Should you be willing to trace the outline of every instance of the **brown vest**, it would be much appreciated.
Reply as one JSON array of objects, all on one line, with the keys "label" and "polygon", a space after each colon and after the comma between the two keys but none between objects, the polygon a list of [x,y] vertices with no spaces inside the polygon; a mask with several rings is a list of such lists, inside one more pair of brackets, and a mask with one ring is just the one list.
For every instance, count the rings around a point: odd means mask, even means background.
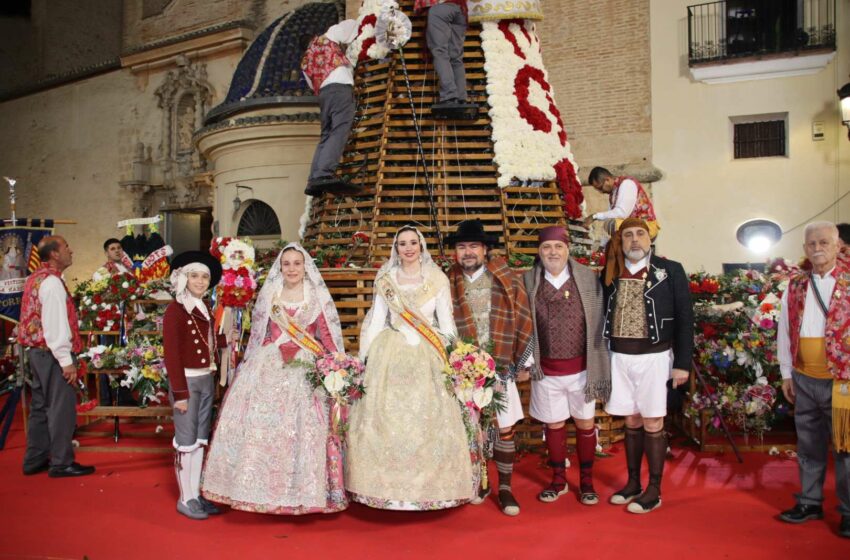
[{"label": "brown vest", "polygon": [[539,347],[542,359],[567,360],[584,356],[586,352],[586,320],[577,286],[572,275],[560,289],[555,289],[545,278],[541,279],[540,286],[536,294],[535,309]]}]

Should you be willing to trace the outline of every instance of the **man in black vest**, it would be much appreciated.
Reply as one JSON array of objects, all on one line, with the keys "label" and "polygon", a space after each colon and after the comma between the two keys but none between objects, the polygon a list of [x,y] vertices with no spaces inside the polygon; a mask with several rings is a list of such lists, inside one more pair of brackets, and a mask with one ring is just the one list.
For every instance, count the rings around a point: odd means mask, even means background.
[{"label": "man in black vest", "polygon": [[[610,341],[612,392],[605,409],[609,414],[627,417],[625,442],[628,472],[628,484],[610,498],[610,503],[617,505],[628,504],[628,512],[647,513],[661,505],[661,482],[667,447],[663,424],[666,413],[667,380],[672,376],[673,388],[687,382],[693,353],[694,318],[688,279],[681,264],[650,254],[650,229],[642,219],[626,218],[609,244],[603,287],[605,311],[604,337]],[[647,457],[649,480],[646,490],[642,491],[640,473],[644,451]]]}]

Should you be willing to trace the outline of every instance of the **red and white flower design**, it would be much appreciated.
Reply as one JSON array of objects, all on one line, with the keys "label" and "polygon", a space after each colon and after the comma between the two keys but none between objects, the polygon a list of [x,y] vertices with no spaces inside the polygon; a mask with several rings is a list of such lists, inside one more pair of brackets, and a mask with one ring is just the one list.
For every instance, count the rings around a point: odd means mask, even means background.
[{"label": "red and white flower design", "polygon": [[583,193],[576,175],[577,170],[560,113],[553,99],[554,93],[543,65],[539,42],[533,22],[525,20],[504,20],[496,22],[483,22],[481,35],[487,79],[487,89],[493,133],[495,160],[499,170],[498,186],[506,187],[513,181],[557,181],[564,194],[566,214],[576,220],[582,216]]}]

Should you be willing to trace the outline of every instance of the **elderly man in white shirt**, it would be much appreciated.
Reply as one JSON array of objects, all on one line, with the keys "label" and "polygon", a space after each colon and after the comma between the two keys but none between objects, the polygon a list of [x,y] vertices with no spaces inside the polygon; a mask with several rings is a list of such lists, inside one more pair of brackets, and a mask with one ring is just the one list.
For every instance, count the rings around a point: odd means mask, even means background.
[{"label": "elderly man in white shirt", "polygon": [[836,402],[835,389],[847,387],[848,347],[846,320],[850,307],[844,287],[850,280],[850,271],[845,261],[839,257],[840,246],[838,229],[831,222],[814,222],[806,226],[804,251],[812,266],[811,274],[793,276],[782,298],[777,337],[777,349],[783,383],[782,388],[786,399],[795,405],[795,425],[797,433],[797,452],[801,490],[796,496],[796,506],[779,514],[779,519],[788,523],[798,524],[823,517],[823,490],[831,438],[835,464],[835,485],[841,517],[838,534],[850,539],[850,454],[841,440],[846,441],[846,426],[836,417],[847,408]]},{"label": "elderly man in white shirt", "polygon": [[77,371],[73,353],[81,350],[75,307],[61,276],[62,272],[71,265],[73,252],[64,238],[57,236],[48,236],[39,241],[38,252],[43,264],[26,281],[22,298],[20,322],[18,326],[18,340],[27,349],[32,375],[32,398],[23,468],[24,475],[32,475],[49,469],[49,477],[68,477],[92,474],[96,468],[76,463],[72,442],[76,419],[76,393]]}]

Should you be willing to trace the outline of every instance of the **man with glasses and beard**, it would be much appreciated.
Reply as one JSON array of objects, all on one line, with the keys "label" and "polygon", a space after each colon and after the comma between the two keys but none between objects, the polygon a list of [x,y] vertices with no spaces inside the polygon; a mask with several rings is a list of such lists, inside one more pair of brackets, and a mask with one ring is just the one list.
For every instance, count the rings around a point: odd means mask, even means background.
[{"label": "man with glasses and beard", "polygon": [[[505,385],[506,408],[497,414],[499,437],[494,447],[494,456],[499,474],[499,507],[505,515],[515,516],[519,514],[519,505],[511,492],[511,479],[516,450],[513,426],[524,417],[516,382],[528,380],[529,372],[518,361],[529,346],[533,329],[527,295],[520,276],[511,271],[503,259],[488,258],[488,250],[498,242],[497,237],[486,234],[482,222],[477,219],[460,222],[456,233],[447,237],[446,242],[455,249],[456,261],[448,273],[453,301],[453,313],[460,338],[473,341],[491,354],[496,363],[497,372]],[[490,487],[481,490],[472,503],[481,504],[490,492]]]},{"label": "man with glasses and beard", "polygon": [[[603,283],[605,314],[604,337],[610,342],[612,386],[611,394],[605,409],[611,415],[625,416],[626,428],[625,442],[628,474],[628,483],[610,498],[610,504],[627,505],[628,511],[636,514],[648,513],[661,505],[661,482],[667,446],[664,424],[666,413],[667,381],[671,376],[673,389],[688,381],[694,347],[694,318],[688,278],[680,263],[650,254],[650,230],[644,220],[628,217],[622,223],[609,244]],[[647,458],[650,479],[644,491],[641,485],[641,466],[644,452]]]}]

